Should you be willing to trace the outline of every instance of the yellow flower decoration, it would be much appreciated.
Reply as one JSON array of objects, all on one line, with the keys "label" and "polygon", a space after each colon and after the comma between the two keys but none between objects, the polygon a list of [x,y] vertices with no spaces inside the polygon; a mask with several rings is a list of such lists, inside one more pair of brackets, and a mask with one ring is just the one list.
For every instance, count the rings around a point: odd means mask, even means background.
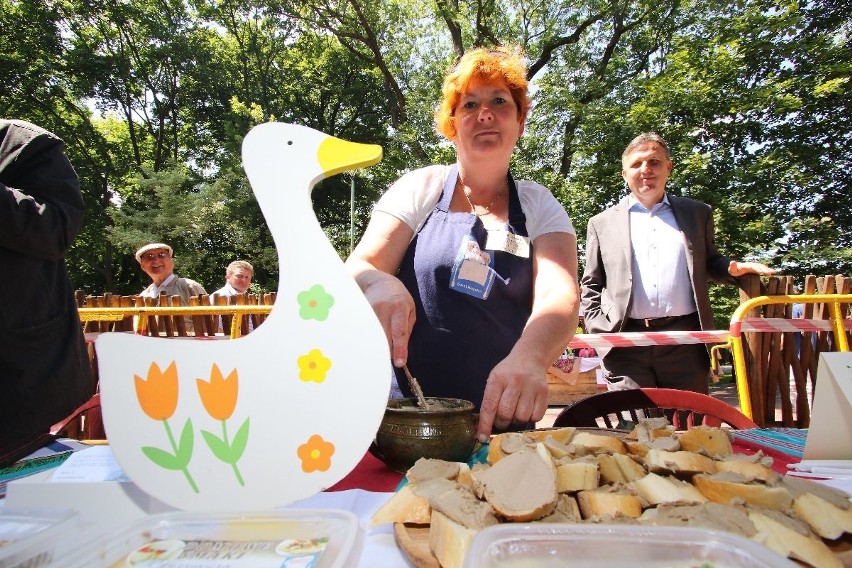
[{"label": "yellow flower decoration", "polygon": [[317,383],[321,383],[325,381],[326,375],[332,364],[330,359],[326,358],[319,349],[314,349],[304,355],[299,357],[297,361],[299,368],[299,377],[301,381],[308,382],[312,381]]},{"label": "yellow flower decoration", "polygon": [[196,380],[198,391],[205,409],[211,417],[217,420],[228,420],[233,413],[236,406],[239,382],[236,368],[225,379],[217,365],[213,363],[209,382],[199,378]]},{"label": "yellow flower decoration", "polygon": [[334,444],[327,442],[319,435],[312,435],[305,444],[299,446],[297,453],[302,462],[302,470],[306,473],[310,473],[316,471],[327,471],[331,466],[331,458],[335,450]]},{"label": "yellow flower decoration", "polygon": [[151,362],[146,380],[137,375],[134,376],[137,398],[141,408],[147,416],[154,420],[162,421],[171,418],[176,409],[178,400],[178,378],[176,364],[172,362],[163,372],[155,362]]}]

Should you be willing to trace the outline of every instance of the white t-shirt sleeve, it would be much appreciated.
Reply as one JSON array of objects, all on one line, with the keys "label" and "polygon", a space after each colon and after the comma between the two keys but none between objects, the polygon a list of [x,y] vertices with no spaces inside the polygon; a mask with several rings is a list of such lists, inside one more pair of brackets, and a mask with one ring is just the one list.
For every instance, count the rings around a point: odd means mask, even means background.
[{"label": "white t-shirt sleeve", "polygon": [[574,227],[565,209],[547,188],[534,182],[526,180],[516,180],[522,209],[526,217],[526,225],[529,238],[533,241],[540,236],[548,233],[559,232],[564,232],[576,235]]},{"label": "white t-shirt sleeve", "polygon": [[[373,211],[388,214],[398,219],[410,227],[414,233],[418,233],[438,202],[450,167],[445,165],[433,165],[404,174],[381,196],[374,207]],[[527,231],[531,241],[544,234],[556,232],[576,233],[572,223],[564,208],[547,188],[537,183],[525,180],[516,180],[522,209],[526,217]]]},{"label": "white t-shirt sleeve", "polygon": [[407,225],[417,234],[436,205],[440,196],[449,170],[449,166],[439,165],[434,165],[415,170],[403,175],[382,195],[375,205],[373,211],[385,213],[395,217]]}]

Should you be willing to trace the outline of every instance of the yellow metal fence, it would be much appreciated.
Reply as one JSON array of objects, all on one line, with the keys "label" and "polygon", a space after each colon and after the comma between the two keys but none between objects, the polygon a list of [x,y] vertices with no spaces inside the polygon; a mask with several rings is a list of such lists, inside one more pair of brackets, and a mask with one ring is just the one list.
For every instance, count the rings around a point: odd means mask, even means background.
[{"label": "yellow metal fence", "polygon": [[[852,319],[848,312],[852,299],[852,294],[804,294],[792,295],[758,296],[745,301],[732,314],[729,332],[741,411],[762,426],[771,421],[770,412],[774,414],[775,407],[774,400],[776,392],[781,394],[782,420],[786,425],[808,427],[810,415],[808,400],[814,386],[818,353],[824,351],[849,351],[849,334],[852,329]],[[793,318],[788,316],[794,304],[803,304],[805,316],[816,314],[806,306],[822,305],[828,310],[828,318],[811,317]],[[780,311],[767,310],[768,315],[780,314],[784,317],[757,317],[753,316],[767,306],[783,307]],[[796,390],[796,421],[792,422],[791,376]],[[747,353],[744,343],[745,334],[751,335],[754,343]],[[755,398],[761,400],[760,412],[755,414],[752,403]],[[752,334],[774,334],[764,341]]]},{"label": "yellow metal fence", "polygon": [[229,337],[233,339],[242,336],[242,328],[243,316],[252,315],[268,315],[273,307],[269,305],[241,305],[211,306],[190,306],[170,307],[152,306],[129,307],[89,308],[78,308],[81,320],[84,324],[88,322],[117,322],[132,318],[134,322],[133,332],[144,335],[149,335],[149,323],[151,317],[189,317],[194,320],[198,318],[230,316],[231,323]]}]

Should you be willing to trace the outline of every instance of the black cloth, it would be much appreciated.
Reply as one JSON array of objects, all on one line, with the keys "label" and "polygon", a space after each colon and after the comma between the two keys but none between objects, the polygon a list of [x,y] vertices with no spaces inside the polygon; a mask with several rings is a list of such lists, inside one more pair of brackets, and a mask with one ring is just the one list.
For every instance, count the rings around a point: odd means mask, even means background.
[{"label": "black cloth", "polygon": [[[638,388],[670,388],[693,391],[705,394],[709,394],[709,381],[710,362],[705,343],[692,344],[656,345],[624,348],[613,348],[603,357],[604,377],[608,384],[608,390],[624,390]],[[628,332],[642,332],[691,331],[700,329],[699,313],[695,312],[684,316],[667,318],[657,318],[658,322],[653,322],[651,329],[645,326],[644,320],[627,319],[623,331]]]},{"label": "black cloth", "polygon": [[[501,250],[488,249],[488,234],[480,218],[467,212],[451,212],[450,207],[458,174],[454,165],[449,173],[440,198],[425,224],[412,241],[402,261],[398,276],[412,295],[416,308],[416,319],[409,343],[408,366],[419,381],[426,396],[470,400],[478,413],[489,373],[511,350],[520,336],[531,314],[533,277],[532,254],[523,257]],[[514,181],[509,177],[509,222],[503,227],[507,233],[527,237],[526,220]],[[408,397],[412,395],[402,369],[395,369],[400,390]],[[465,279],[463,265],[473,262],[475,278]],[[484,278],[489,284],[483,285],[477,278]]]},{"label": "black cloth", "polygon": [[47,434],[50,427],[70,414],[94,393],[95,387],[88,361],[83,332],[64,258],[82,226],[84,207],[78,177],[63,150],[63,141],[49,132],[24,121],[0,120],[0,272],[3,276],[4,299],[0,304],[0,382],[3,391],[0,397],[0,466],[25,455],[35,441]]}]

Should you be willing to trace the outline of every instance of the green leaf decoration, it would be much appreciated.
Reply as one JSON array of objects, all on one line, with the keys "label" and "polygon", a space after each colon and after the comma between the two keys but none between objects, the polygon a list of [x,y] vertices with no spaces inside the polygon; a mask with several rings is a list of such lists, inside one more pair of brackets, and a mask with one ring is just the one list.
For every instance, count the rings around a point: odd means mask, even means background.
[{"label": "green leaf decoration", "polygon": [[159,448],[145,446],[141,448],[142,452],[154,463],[165,469],[172,470],[182,470],[185,466],[178,457]]},{"label": "green leaf decoration", "polygon": [[226,463],[232,463],[230,459],[230,453],[231,455],[230,447],[225,441],[219,438],[209,431],[203,430],[201,432],[209,448],[216,458]]},{"label": "green leaf decoration", "polygon": [[187,419],[182,430],[176,456],[181,460],[182,467],[186,467],[188,465],[192,455],[194,442],[194,433],[191,422],[191,419]]},{"label": "green leaf decoration", "polygon": [[250,417],[246,419],[235,434],[231,447],[233,461],[230,463],[236,463],[242,456],[247,445],[249,430]]}]

